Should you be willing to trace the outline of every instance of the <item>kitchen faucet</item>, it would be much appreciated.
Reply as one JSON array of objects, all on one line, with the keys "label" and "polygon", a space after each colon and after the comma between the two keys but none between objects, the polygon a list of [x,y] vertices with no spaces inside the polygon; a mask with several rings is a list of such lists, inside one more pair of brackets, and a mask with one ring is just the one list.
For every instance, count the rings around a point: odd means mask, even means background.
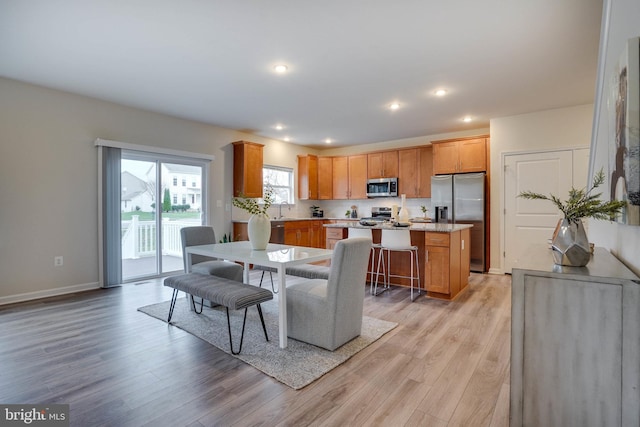
[{"label": "kitchen faucet", "polygon": [[283,201],[278,205],[279,207],[279,214],[278,219],[280,219],[283,217],[282,214],[282,207],[283,205],[287,205],[289,212],[291,208],[291,206],[287,201]]}]

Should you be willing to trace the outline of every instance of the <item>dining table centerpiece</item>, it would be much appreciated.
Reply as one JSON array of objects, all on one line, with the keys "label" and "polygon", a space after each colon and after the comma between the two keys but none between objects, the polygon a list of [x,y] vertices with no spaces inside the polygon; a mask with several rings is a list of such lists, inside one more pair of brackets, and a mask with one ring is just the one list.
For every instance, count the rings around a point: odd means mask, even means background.
[{"label": "dining table centerpiece", "polygon": [[594,177],[592,186],[588,190],[584,188],[579,190],[572,187],[568,195],[568,199],[564,201],[552,194],[548,195],[529,191],[523,191],[517,196],[526,199],[550,201],[562,212],[563,216],[558,222],[551,239],[551,248],[553,252],[554,263],[559,265],[579,267],[584,266],[590,261],[591,250],[582,219],[589,218],[613,221],[626,204],[623,200],[600,201],[600,197],[602,193],[592,194],[594,190],[604,183],[605,177],[602,168]]},{"label": "dining table centerpiece", "polygon": [[273,204],[274,198],[274,193],[272,188],[266,188],[260,204],[260,199],[245,197],[242,193],[232,199],[233,206],[247,211],[251,216],[248,221],[247,231],[250,243],[253,250],[265,250],[270,239],[271,231],[271,222],[267,210]]}]

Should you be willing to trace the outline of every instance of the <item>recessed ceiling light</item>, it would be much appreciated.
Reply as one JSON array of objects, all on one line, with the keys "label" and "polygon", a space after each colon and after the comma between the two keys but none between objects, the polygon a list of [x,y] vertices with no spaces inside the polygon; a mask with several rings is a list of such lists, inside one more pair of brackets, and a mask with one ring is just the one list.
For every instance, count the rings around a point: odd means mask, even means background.
[{"label": "recessed ceiling light", "polygon": [[275,129],[280,130],[282,130],[284,128],[283,125],[279,124],[278,123],[275,127]]},{"label": "recessed ceiling light", "polygon": [[334,141],[330,138],[326,138],[324,142],[327,144],[330,144]]},{"label": "recessed ceiling light", "polygon": [[467,123],[472,121],[472,118],[469,116],[467,116],[462,119],[463,122],[467,122]]},{"label": "recessed ceiling light", "polygon": [[291,139],[287,136],[285,136],[284,139],[285,142],[289,142],[290,140]]},{"label": "recessed ceiling light", "polygon": [[288,71],[288,67],[287,66],[283,64],[279,64],[279,65],[274,66],[274,71],[277,73],[281,73],[279,74],[285,73]]},{"label": "recessed ceiling light", "polygon": [[396,110],[400,108],[400,104],[396,102],[389,104],[389,108],[392,110]]},{"label": "recessed ceiling light", "polygon": [[439,97],[443,96],[447,94],[447,91],[443,89],[439,89],[434,92],[436,96],[440,96]]}]

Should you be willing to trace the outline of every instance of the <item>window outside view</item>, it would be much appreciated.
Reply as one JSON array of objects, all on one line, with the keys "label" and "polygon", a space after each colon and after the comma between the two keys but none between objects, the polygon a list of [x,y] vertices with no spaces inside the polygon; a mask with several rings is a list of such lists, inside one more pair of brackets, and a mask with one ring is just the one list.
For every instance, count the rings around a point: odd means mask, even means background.
[{"label": "window outside view", "polygon": [[293,204],[293,170],[286,168],[279,168],[271,166],[263,168],[263,182],[264,188],[270,187],[273,189],[274,199],[273,203],[276,204],[285,203]]},{"label": "window outside view", "polygon": [[122,275],[123,281],[152,276],[183,269],[180,228],[202,224],[202,167],[182,164],[132,159],[128,159],[123,157],[121,164],[121,232],[122,254]]}]

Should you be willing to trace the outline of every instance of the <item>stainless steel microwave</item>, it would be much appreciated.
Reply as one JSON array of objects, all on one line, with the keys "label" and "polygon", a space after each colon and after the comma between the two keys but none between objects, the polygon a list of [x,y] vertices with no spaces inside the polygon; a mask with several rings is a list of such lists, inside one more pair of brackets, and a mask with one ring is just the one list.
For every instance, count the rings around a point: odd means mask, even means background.
[{"label": "stainless steel microwave", "polygon": [[397,186],[398,182],[398,178],[380,178],[376,179],[367,179],[367,189],[366,193],[368,198],[379,197],[397,197],[398,193],[398,189]]}]

